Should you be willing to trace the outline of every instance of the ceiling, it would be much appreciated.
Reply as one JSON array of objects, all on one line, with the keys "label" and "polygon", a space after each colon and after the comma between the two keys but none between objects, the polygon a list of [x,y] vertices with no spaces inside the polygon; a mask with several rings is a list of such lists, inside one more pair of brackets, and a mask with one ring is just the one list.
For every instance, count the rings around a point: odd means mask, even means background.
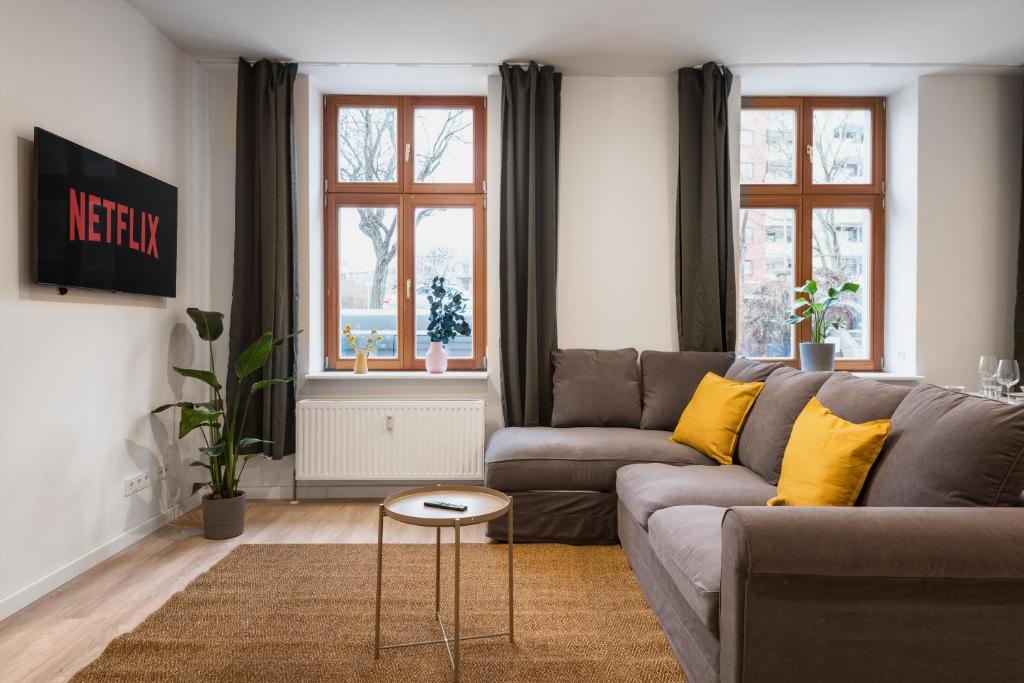
[{"label": "ceiling", "polygon": [[623,76],[663,76],[678,68],[713,60],[737,67],[747,89],[749,77],[772,85],[771,70],[794,73],[787,65],[819,64],[803,75],[827,81],[833,78],[829,69],[845,65],[875,64],[874,71],[859,70],[870,80],[890,68],[903,74],[966,64],[973,68],[1024,65],[1024,0],[636,0],[128,0],[189,55],[203,59],[274,58],[311,62],[492,65],[502,61],[531,59],[555,65],[568,75]]}]

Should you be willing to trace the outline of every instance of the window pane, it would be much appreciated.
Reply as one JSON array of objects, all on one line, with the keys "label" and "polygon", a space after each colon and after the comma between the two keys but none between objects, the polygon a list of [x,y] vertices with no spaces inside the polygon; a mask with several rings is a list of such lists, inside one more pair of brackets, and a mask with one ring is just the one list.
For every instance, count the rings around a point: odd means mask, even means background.
[{"label": "window pane", "polygon": [[826,291],[830,287],[838,288],[845,282],[853,282],[860,285],[858,292],[843,294],[841,303],[833,307],[827,315],[827,320],[841,320],[840,328],[832,333],[827,341],[837,344],[836,358],[863,359],[869,357],[870,285],[870,252],[871,210],[864,208],[815,208],[812,213],[812,252],[813,278],[817,281],[819,291]]},{"label": "window pane", "polygon": [[870,184],[872,176],[871,110],[865,109],[816,109],[813,113],[813,148],[812,152],[813,182],[817,184]]},{"label": "window pane", "polygon": [[397,109],[389,107],[339,107],[338,112],[338,182],[394,183],[398,181],[397,160]]},{"label": "window pane", "polygon": [[[397,358],[398,305],[397,262],[397,229],[398,209],[394,207],[341,207],[338,216],[338,254],[340,318],[340,328],[351,325],[353,334],[357,336],[360,347],[364,346],[372,329],[377,329],[383,340],[376,343],[377,350],[371,357]],[[340,357],[351,358],[356,355],[343,334],[339,334]]]},{"label": "window pane", "polygon": [[741,184],[796,184],[796,111],[781,109],[742,109],[741,114],[740,141],[740,158]]},{"label": "window pane", "polygon": [[474,183],[473,124],[473,108],[415,108],[414,116],[415,183]]},{"label": "window pane", "polygon": [[759,358],[789,358],[793,356],[793,327],[784,323],[788,316],[793,302],[796,210],[791,208],[743,208],[740,215],[741,235],[741,252],[740,353],[745,356]]},{"label": "window pane", "polygon": [[[434,277],[444,277],[446,288],[460,292],[469,304],[464,314],[472,330],[473,326],[472,314],[474,233],[474,209],[470,207],[422,207],[414,210],[415,227],[414,242],[415,246],[416,292],[416,357],[424,357],[431,341],[427,332],[430,307],[426,297]],[[472,335],[455,337],[448,345],[447,350],[449,358],[471,358],[473,354]]]}]

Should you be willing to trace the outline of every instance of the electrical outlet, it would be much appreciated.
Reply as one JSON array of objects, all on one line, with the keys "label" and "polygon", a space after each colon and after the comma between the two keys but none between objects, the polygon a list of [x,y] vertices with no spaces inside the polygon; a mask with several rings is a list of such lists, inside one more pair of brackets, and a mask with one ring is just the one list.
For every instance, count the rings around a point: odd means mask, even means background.
[{"label": "electrical outlet", "polygon": [[166,464],[160,462],[152,472],[152,481],[155,482],[160,481],[167,478],[168,474],[168,469]]},{"label": "electrical outlet", "polygon": [[152,482],[150,473],[139,473],[129,478],[124,481],[124,494],[126,498],[150,486]]}]

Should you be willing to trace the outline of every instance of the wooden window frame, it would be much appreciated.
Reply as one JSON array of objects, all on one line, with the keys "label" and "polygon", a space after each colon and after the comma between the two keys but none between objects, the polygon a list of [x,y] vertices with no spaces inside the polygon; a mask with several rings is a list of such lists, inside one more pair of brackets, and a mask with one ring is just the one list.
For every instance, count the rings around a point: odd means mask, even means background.
[{"label": "wooden window frame", "polygon": [[[486,347],[484,330],[477,321],[477,316],[486,321],[486,240],[483,196],[470,194],[436,194],[406,195],[403,209],[405,214],[403,223],[409,227],[404,255],[399,246],[399,257],[404,263],[404,271],[412,283],[412,288],[426,283],[415,283],[415,210],[420,207],[470,207],[474,209],[473,301],[473,354],[471,358],[448,357],[448,368],[452,370],[482,370]],[[415,357],[415,333],[400,335],[400,339],[407,345],[401,354],[406,360],[405,369],[425,370],[425,359]],[[415,292],[406,307],[404,322],[405,329],[415,329]]]},{"label": "wooden window frame", "polygon": [[[810,255],[810,246],[806,236],[800,228],[803,214],[803,198],[799,195],[790,194],[782,195],[765,195],[756,193],[743,201],[742,209],[792,209],[794,213],[794,246],[793,261],[794,283],[807,268],[803,261],[805,254]],[[794,367],[799,364],[798,346],[801,341],[801,329],[806,326],[800,325],[791,333],[791,355],[786,358],[778,358],[762,359],[773,362],[782,362]],[[738,277],[742,277],[741,271]]]},{"label": "wooden window frame", "polygon": [[[403,180],[404,192],[420,194],[483,194],[485,190],[486,138],[486,120],[484,108],[484,99],[479,97],[404,97],[403,138],[409,149],[410,162],[405,164],[405,176]],[[416,152],[415,145],[415,110],[422,108],[467,108],[473,110],[474,122],[474,181],[469,183],[418,183],[414,181]]]},{"label": "wooden window frame", "polygon": [[[425,206],[471,207],[474,211],[473,282],[472,302],[473,322],[473,354],[471,358],[448,358],[448,368],[457,372],[485,369],[487,319],[486,314],[486,106],[483,97],[411,97],[328,95],[324,100],[324,285],[324,312],[325,370],[351,370],[355,359],[341,357],[340,350],[339,262],[338,212],[342,207],[395,207],[398,212],[396,263],[399,295],[397,310],[397,356],[393,358],[368,357],[369,366],[376,371],[425,370],[425,359],[415,357],[415,297],[410,288],[415,279],[415,208]],[[413,110],[421,107],[472,108],[474,117],[474,179],[472,183],[414,183]],[[342,106],[392,107],[397,109],[396,153],[398,183],[342,183],[337,180],[337,111]],[[411,146],[406,157],[406,144]]]},{"label": "wooden window frame", "polygon": [[[791,185],[741,184],[741,208],[793,208],[797,209],[795,227],[794,287],[812,277],[813,263],[811,232],[813,228],[812,211],[817,208],[868,208],[871,212],[869,256],[870,262],[869,322],[868,359],[836,359],[836,369],[852,371],[883,371],[884,337],[885,234],[886,133],[884,98],[860,97],[746,97],[741,100],[743,108],[794,109],[797,113],[796,153],[801,160],[797,165],[797,184]],[[813,184],[812,158],[806,152],[812,127],[814,109],[847,108],[870,109],[872,120],[872,182],[868,184],[818,185]],[[811,341],[808,324],[799,324],[796,331],[792,358],[771,358],[761,359],[799,367],[798,344]]]},{"label": "wooden window frame", "polygon": [[[405,145],[405,127],[402,120],[403,102],[405,98],[389,96],[330,95],[325,97],[324,128],[324,165],[325,191],[329,193],[382,193],[395,194],[403,192],[403,152]],[[391,108],[396,109],[396,179],[395,183],[369,182],[342,182],[338,180],[337,148],[338,140],[338,108],[347,107],[368,107]]]},{"label": "wooden window frame", "polygon": [[802,182],[804,175],[804,165],[801,152],[804,148],[803,137],[803,98],[795,97],[747,97],[742,99],[742,109],[786,109],[795,111],[795,182],[791,184],[742,184],[742,194],[747,195],[802,195]]}]

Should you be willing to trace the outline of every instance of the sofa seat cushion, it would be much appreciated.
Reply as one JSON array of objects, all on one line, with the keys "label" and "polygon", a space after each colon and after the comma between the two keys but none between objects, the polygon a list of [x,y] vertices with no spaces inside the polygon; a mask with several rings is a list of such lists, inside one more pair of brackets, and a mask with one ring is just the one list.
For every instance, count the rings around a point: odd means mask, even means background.
[{"label": "sofa seat cushion", "polygon": [[707,505],[720,507],[739,506],[760,506],[776,495],[776,488],[747,468],[736,465],[706,466],[682,466],[659,463],[644,463],[625,466],[618,471],[616,488],[620,502],[637,523],[646,529],[650,516],[658,510],[683,505]]},{"label": "sofa seat cushion", "polygon": [[548,490],[615,491],[615,473],[621,466],[641,462],[658,462],[684,464],[713,464],[711,460],[690,447],[668,441],[668,432],[625,428],[596,428],[510,427],[495,432],[488,445],[485,458],[487,486],[504,491]]},{"label": "sofa seat cushion", "polygon": [[649,540],[655,555],[667,571],[686,602],[714,635],[718,636],[721,575],[722,538],[721,525],[727,508],[707,506],[679,506],[656,511],[649,520]]}]

